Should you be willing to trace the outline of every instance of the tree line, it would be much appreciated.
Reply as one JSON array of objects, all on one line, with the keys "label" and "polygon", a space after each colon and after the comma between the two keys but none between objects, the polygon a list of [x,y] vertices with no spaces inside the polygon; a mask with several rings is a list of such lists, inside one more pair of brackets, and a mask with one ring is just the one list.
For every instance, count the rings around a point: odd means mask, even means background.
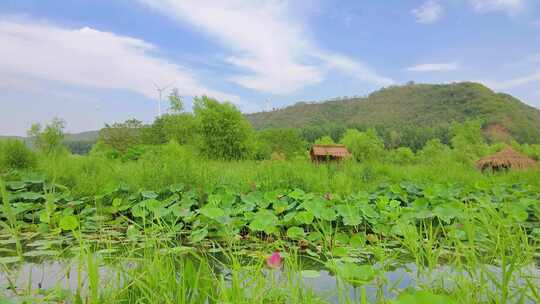
[{"label": "tree line", "polygon": [[[420,157],[425,161],[453,152],[454,158],[463,161],[471,161],[500,147],[488,144],[483,134],[481,121],[477,120],[451,124],[448,139],[443,141],[434,133],[424,133],[419,129],[423,144],[414,148],[404,145],[403,137],[393,132],[387,134],[388,140],[375,128],[360,130],[356,128],[341,128],[329,133],[306,133],[306,129],[278,128],[255,131],[247,119],[232,103],[222,102],[206,96],[194,98],[194,109],[192,113],[184,111],[183,100],[175,90],[169,97],[170,104],[169,113],[156,118],[152,124],[145,124],[135,119],[107,125],[99,131],[99,140],[91,147],[90,154],[127,161],[138,160],[150,147],[172,142],[182,145],[204,158],[223,160],[265,160],[269,159],[280,160],[300,158],[307,159],[307,151],[312,143],[325,144],[341,143],[347,147],[357,161],[390,160],[397,163],[405,163],[412,162]],[[43,127],[38,124],[33,124],[28,132],[30,144],[40,155],[51,155],[69,153],[64,134],[65,122],[60,119],[55,119]],[[27,148],[24,143],[14,140],[9,140],[0,144],[0,165],[18,168],[32,166],[36,158],[35,153]],[[514,142],[514,146],[533,157],[540,158],[540,145],[520,145]]]}]

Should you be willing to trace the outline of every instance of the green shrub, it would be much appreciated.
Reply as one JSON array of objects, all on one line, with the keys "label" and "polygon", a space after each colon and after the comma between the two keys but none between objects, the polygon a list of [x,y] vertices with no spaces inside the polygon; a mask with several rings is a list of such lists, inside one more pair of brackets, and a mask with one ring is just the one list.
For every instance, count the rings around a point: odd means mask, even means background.
[{"label": "green shrub", "polygon": [[357,161],[369,161],[373,160],[378,159],[384,154],[384,143],[378,136],[374,129],[369,129],[365,132],[361,132],[355,129],[348,129],[345,133],[341,141],[341,143],[345,145],[352,154]]},{"label": "green shrub", "polygon": [[139,159],[146,151],[146,147],[143,145],[137,145],[127,149],[127,151],[121,156],[122,161],[135,161]]},{"label": "green shrub", "polygon": [[327,145],[331,144],[335,144],[334,140],[329,136],[324,136],[315,140],[315,144]]},{"label": "green shrub", "polygon": [[[308,144],[302,138],[298,130],[292,129],[277,128],[262,131],[257,134],[257,140],[258,144],[256,144],[255,151],[263,154],[266,153],[269,158],[272,154],[278,154],[288,159],[290,159],[297,155],[303,155],[307,149]],[[255,159],[261,159],[256,157],[259,155],[255,155]]]},{"label": "green shrub", "polygon": [[36,157],[34,153],[25,145],[25,143],[19,140],[7,140],[1,144],[0,149],[0,166],[7,169],[27,169],[35,166],[36,162]]},{"label": "green shrub", "polygon": [[200,145],[202,154],[211,159],[232,160],[246,159],[251,153],[252,145],[250,141],[253,136],[253,131],[249,122],[233,104],[227,102],[221,103],[214,99],[205,96],[194,99],[194,112],[200,128],[202,139]]},{"label": "green shrub", "polygon": [[445,161],[449,159],[451,152],[450,147],[442,143],[437,137],[428,141],[421,150],[417,152],[418,157],[422,163],[431,164],[440,163],[441,161]]},{"label": "green shrub", "polygon": [[32,139],[33,146],[37,148],[41,152],[47,154],[63,153],[67,152],[67,148],[63,143],[65,136],[64,131],[65,125],[65,121],[58,118],[54,118],[51,122],[42,129],[41,125],[36,123],[32,125],[28,132],[28,136]]},{"label": "green shrub", "polygon": [[413,151],[410,148],[406,147],[400,147],[390,152],[392,153],[391,154],[391,161],[397,164],[408,164],[413,163],[415,159],[415,155]]}]

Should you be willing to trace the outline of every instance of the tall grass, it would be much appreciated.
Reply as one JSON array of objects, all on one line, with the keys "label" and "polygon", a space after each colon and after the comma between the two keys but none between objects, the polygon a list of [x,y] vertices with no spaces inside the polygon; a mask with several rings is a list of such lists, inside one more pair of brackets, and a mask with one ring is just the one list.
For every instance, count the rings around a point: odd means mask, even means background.
[{"label": "tall grass", "polygon": [[0,198],[2,201],[2,211],[7,221],[0,221],[0,227],[4,228],[7,231],[11,234],[15,241],[17,254],[22,257],[22,247],[20,239],[20,234],[19,223],[17,220],[15,212],[12,207],[10,201],[9,194],[6,190],[4,182],[0,178]]},{"label": "tall grass", "polygon": [[[357,227],[349,229],[321,221],[312,226],[323,235],[324,242],[311,250],[320,256],[314,259],[320,267],[326,259],[341,258],[352,263],[367,263],[379,271],[373,281],[352,286],[350,281],[337,279],[333,295],[322,296],[306,285],[301,275],[306,259],[296,244],[284,239],[261,240],[252,247],[237,243],[233,236],[212,247],[220,249],[220,256],[208,253],[206,249],[186,248],[175,229],[158,220],[137,226],[141,233],[140,243],[126,241],[118,245],[112,236],[102,235],[98,245],[85,239],[85,234],[74,231],[79,247],[77,300],[81,303],[323,303],[333,296],[343,303],[389,303],[398,291],[388,295],[386,273],[405,260],[415,266],[416,288],[450,296],[459,303],[517,303],[538,302],[540,291],[538,286],[539,278],[529,274],[526,269],[534,264],[538,242],[525,225],[513,220],[496,204],[481,201],[473,204],[464,203],[463,213],[451,224],[428,220],[404,227],[401,235],[378,235],[368,241],[366,235],[374,232]],[[487,188],[495,185],[521,183],[540,193],[540,172],[536,170],[483,174],[470,165],[446,157],[429,163],[397,164],[378,162],[365,163],[349,162],[314,165],[306,159],[283,161],[256,161],[228,162],[202,159],[173,143],[155,149],[136,161],[111,160],[100,156],[77,156],[65,154],[39,158],[37,171],[18,171],[19,176],[41,174],[51,181],[67,186],[75,196],[94,196],[124,185],[137,189],[159,189],[178,183],[206,192],[225,187],[231,191],[267,190],[299,188],[310,192],[340,194],[376,189],[383,183],[411,182],[425,184],[461,184],[473,187]],[[357,255],[333,256],[343,234],[362,236],[365,240],[355,248],[363,253]],[[0,180],[3,213],[6,217],[5,227],[16,238],[20,231],[5,188]],[[103,260],[92,246],[118,251],[118,255],[109,258],[115,263],[115,279],[105,278],[99,269]],[[283,271],[266,269],[264,258],[276,248],[286,255]],[[54,192],[47,193],[44,206],[48,219],[54,206]],[[160,234],[175,235],[174,239],[159,239]],[[375,295],[368,294],[368,286],[376,290]],[[102,208],[96,198],[95,209]],[[99,221],[98,228],[108,228]],[[19,242],[17,250],[22,254],[22,248]]]},{"label": "tall grass", "polygon": [[375,161],[367,163],[347,162],[315,165],[306,159],[283,161],[219,161],[202,159],[177,144],[172,143],[160,147],[156,147],[137,161],[129,161],[113,160],[98,156],[61,155],[53,158],[43,156],[39,159],[38,172],[72,189],[75,193],[83,195],[95,195],[123,184],[134,188],[159,189],[178,183],[206,191],[225,187],[234,191],[248,191],[254,188],[265,190],[300,188],[306,191],[321,193],[327,192],[344,194],[364,190],[373,190],[382,183],[389,182],[411,181],[417,183],[458,183],[466,185],[474,185],[487,186],[504,183],[521,183],[540,190],[540,170],[534,170],[499,173],[481,173],[471,164],[465,164],[448,157],[427,163],[421,162],[403,165]]}]

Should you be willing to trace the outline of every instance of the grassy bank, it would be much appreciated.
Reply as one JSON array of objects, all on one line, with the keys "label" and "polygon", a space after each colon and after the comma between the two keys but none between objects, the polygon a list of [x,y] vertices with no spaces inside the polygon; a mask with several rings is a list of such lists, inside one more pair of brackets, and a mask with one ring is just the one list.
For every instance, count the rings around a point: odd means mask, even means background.
[{"label": "grassy bank", "polygon": [[327,192],[344,194],[362,190],[374,190],[382,183],[414,182],[423,183],[482,185],[510,184],[521,183],[540,190],[540,171],[536,170],[495,173],[483,173],[477,170],[472,162],[459,161],[452,155],[429,157],[403,164],[386,161],[356,162],[349,162],[315,165],[306,158],[283,161],[218,161],[201,158],[182,146],[171,144],[156,147],[142,155],[137,161],[124,161],[117,159],[109,159],[103,156],[83,156],[63,154],[54,157],[40,156],[36,169],[16,172],[18,176],[41,175],[50,180],[66,186],[76,193],[83,195],[95,195],[121,185],[127,185],[133,188],[158,189],[177,183],[207,191],[223,187],[238,191],[246,191],[256,188],[262,190],[291,189],[298,188],[312,192],[323,193]]}]

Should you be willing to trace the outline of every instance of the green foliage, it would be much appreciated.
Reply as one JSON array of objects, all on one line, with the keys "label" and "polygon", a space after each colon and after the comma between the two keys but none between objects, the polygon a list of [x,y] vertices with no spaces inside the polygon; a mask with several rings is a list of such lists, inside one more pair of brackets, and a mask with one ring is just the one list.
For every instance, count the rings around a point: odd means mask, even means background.
[{"label": "green foliage", "polygon": [[400,147],[396,149],[391,151],[390,156],[392,162],[399,164],[409,164],[414,162],[415,160],[415,155],[413,151],[410,148],[406,147]]},{"label": "green foliage", "polygon": [[534,145],[526,144],[520,145],[516,143],[513,143],[513,147],[532,158],[538,161],[540,161],[540,144],[532,144]]},{"label": "green foliage", "polygon": [[273,153],[281,154],[289,159],[297,155],[300,155],[305,153],[307,149],[307,143],[302,139],[298,130],[294,129],[271,129],[262,131],[257,134],[257,140],[262,147],[257,148],[260,149],[266,149],[265,153],[269,156]]},{"label": "green foliage", "polygon": [[79,225],[79,222],[76,216],[72,215],[65,215],[61,217],[59,223],[59,227],[63,230],[68,231],[72,231],[76,229]]},{"label": "green foliage", "polygon": [[120,153],[116,150],[108,145],[102,140],[98,140],[92,147],[89,153],[90,156],[95,157],[111,159],[115,159],[119,157]]},{"label": "green foliage", "polygon": [[487,150],[487,146],[481,130],[481,122],[477,120],[478,121],[469,121],[462,123],[453,123],[451,127],[451,133],[452,137],[451,140],[452,146],[459,154],[464,159],[468,159],[473,160],[486,154]]},{"label": "green foliage", "polygon": [[64,144],[71,153],[76,154],[84,155],[89,153],[96,142],[94,141],[86,141],[80,140],[76,141],[74,140],[66,140],[65,139]]},{"label": "green foliage", "polygon": [[374,129],[370,129],[365,132],[361,132],[355,129],[348,129],[345,133],[341,141],[349,150],[357,161],[367,161],[376,159],[381,157],[384,151],[384,145],[382,141],[378,136]]},{"label": "green foliage", "polygon": [[121,123],[115,123],[111,125],[106,124],[105,128],[100,130],[99,139],[103,144],[121,153],[125,153],[129,148],[133,147],[141,142],[140,134],[143,127],[142,122],[135,119],[131,119]]},{"label": "green foliage", "polygon": [[19,140],[13,140],[6,140],[0,142],[0,168],[11,169],[28,169],[34,167],[36,163],[36,157],[34,153],[27,147],[25,143]]},{"label": "green foliage", "polygon": [[327,136],[324,136],[315,140],[315,144],[320,144],[324,145],[335,144],[334,140],[329,136],[325,135]]},{"label": "green foliage", "polygon": [[[18,236],[25,246],[17,252],[10,246],[4,246],[0,264],[16,264],[28,257],[62,257],[76,250],[72,263],[85,263],[87,276],[73,276],[88,283],[92,303],[105,301],[135,303],[143,298],[161,303],[173,299],[180,303],[206,303],[210,301],[228,303],[258,303],[320,303],[306,297],[307,289],[302,286],[303,279],[315,279],[327,271],[331,273],[340,302],[368,303],[368,298],[391,303],[456,303],[511,302],[517,298],[537,300],[538,286],[529,275],[535,260],[540,213],[538,192],[526,184],[478,183],[465,184],[403,181],[379,184],[373,191],[353,191],[345,195],[332,195],[295,189],[237,192],[226,186],[207,191],[182,185],[169,185],[151,190],[117,184],[101,188],[91,196],[75,194],[70,188],[45,180],[23,179],[0,184],[1,195],[0,224],[4,230],[3,244],[12,244]],[[263,269],[273,251],[279,253],[278,269]],[[100,283],[101,266],[116,272],[106,278],[110,291]],[[48,291],[46,287],[36,293],[28,287],[15,296],[41,296]],[[279,291],[284,293],[283,297],[266,297]],[[255,284],[245,288],[246,277]],[[291,299],[291,293],[299,289],[298,297]],[[257,301],[263,297],[280,301]],[[134,262],[133,267],[125,267],[125,262]],[[406,287],[394,288],[406,280]],[[275,280],[277,272],[286,274]],[[330,295],[327,290],[320,290],[324,296]],[[227,269],[227,278],[223,277],[223,268]],[[291,280],[287,286],[280,285],[286,280]],[[181,146],[172,141],[171,148]],[[239,288],[233,294],[229,288]],[[131,288],[124,288],[127,281]]]},{"label": "green foliage", "polygon": [[437,295],[432,293],[428,291],[414,291],[408,290],[401,294],[396,300],[391,302],[393,304],[430,304],[434,303],[443,304],[454,304],[459,303],[447,295]]},{"label": "green foliage", "polygon": [[521,143],[540,143],[540,111],[523,103],[515,98],[504,94],[498,94],[477,83],[465,82],[439,85],[423,84],[415,84],[403,86],[393,86],[379,90],[366,97],[356,97],[318,103],[299,103],[277,111],[256,113],[247,115],[256,130],[275,128],[300,128],[306,141],[311,142],[325,135],[329,135],[336,140],[340,138],[344,128],[353,128],[363,131],[374,127],[385,142],[385,146],[391,148],[406,146],[415,151],[420,150],[429,139],[438,138],[442,143],[449,144],[451,122],[462,122],[479,119],[487,125],[497,123],[504,127],[514,139]]},{"label": "green foliage", "polygon": [[431,164],[435,163],[443,159],[448,156],[451,152],[450,147],[447,146],[441,143],[439,139],[430,139],[425,145],[418,153],[418,155],[422,162],[426,163]]},{"label": "green foliage", "polygon": [[252,146],[250,146],[250,140],[253,136],[251,126],[238,109],[232,103],[220,103],[216,100],[205,96],[199,98],[195,98],[194,105],[194,111],[196,119],[200,125],[201,139],[200,149],[202,154],[210,158],[230,160],[237,159],[243,159],[249,156],[252,150]]},{"label": "green foliage", "polygon": [[170,106],[169,109],[172,113],[178,114],[183,112],[184,108],[184,104],[182,96],[181,97],[177,88],[174,88],[170,94],[169,97]]},{"label": "green foliage", "polygon": [[267,160],[272,158],[273,153],[271,144],[265,141],[263,141],[257,138],[257,139],[252,142],[251,145],[252,152],[251,154],[251,158],[255,160]]},{"label": "green foliage", "polygon": [[[163,143],[173,140],[181,144],[195,144],[198,142],[199,128],[198,122],[192,114],[188,113],[180,113],[178,114],[169,114],[163,115],[155,120],[151,127],[153,131],[151,135],[154,142]],[[152,140],[144,140],[145,143],[152,144]]]},{"label": "green foliage", "polygon": [[65,134],[64,136],[65,121],[55,118],[42,130],[41,126],[37,123],[33,124],[28,132],[28,136],[32,139],[34,145],[37,149],[43,153],[48,154],[52,154],[60,152],[65,151],[65,147],[63,144]]},{"label": "green foliage", "polygon": [[137,145],[135,146],[129,147],[121,157],[122,161],[135,161],[139,159],[146,151],[146,146],[142,145]]}]

